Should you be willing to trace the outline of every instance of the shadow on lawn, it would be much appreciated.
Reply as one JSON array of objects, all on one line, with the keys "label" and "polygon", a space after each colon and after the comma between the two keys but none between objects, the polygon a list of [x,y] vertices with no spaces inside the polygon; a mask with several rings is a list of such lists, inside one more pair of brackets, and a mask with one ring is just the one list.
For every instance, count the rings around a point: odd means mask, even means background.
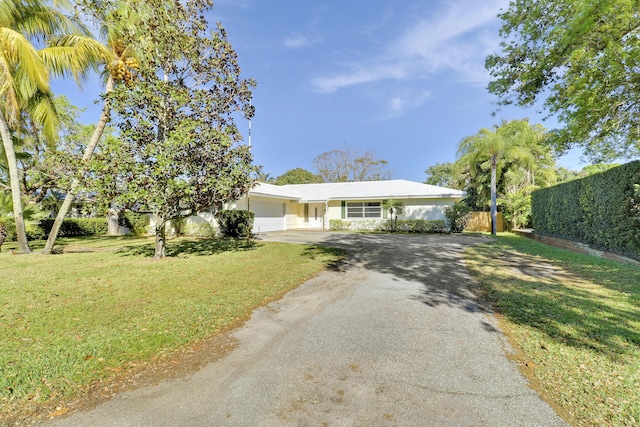
[{"label": "shadow on lawn", "polygon": [[[170,257],[187,256],[191,255],[196,256],[208,256],[226,252],[246,251],[255,249],[261,245],[253,240],[224,238],[204,238],[202,239],[180,239],[168,240],[166,243],[165,253],[166,257]],[[155,250],[154,243],[139,246],[126,248],[120,252],[126,256],[142,256],[153,257]]]},{"label": "shadow on lawn", "polygon": [[[604,281],[591,282],[557,267],[537,260],[503,251],[492,246],[478,248],[471,256],[473,260],[482,265],[497,259],[502,268],[498,275],[481,273],[480,278],[490,299],[495,302],[496,308],[512,322],[537,329],[552,339],[573,347],[594,350],[615,359],[622,357],[627,353],[640,350],[640,332],[637,314],[640,310],[640,272],[636,271],[633,277],[627,276],[626,283],[635,283],[630,286],[614,286]],[[614,276],[621,274],[616,268],[628,272],[627,265],[609,263],[609,273]],[[593,267],[585,263],[584,271]]]},{"label": "shadow on lawn", "polygon": [[318,257],[325,258],[329,257],[325,264],[326,268],[333,271],[343,271],[345,251],[339,248],[322,246],[312,246],[307,248],[302,252],[302,256],[304,256],[314,260]]}]

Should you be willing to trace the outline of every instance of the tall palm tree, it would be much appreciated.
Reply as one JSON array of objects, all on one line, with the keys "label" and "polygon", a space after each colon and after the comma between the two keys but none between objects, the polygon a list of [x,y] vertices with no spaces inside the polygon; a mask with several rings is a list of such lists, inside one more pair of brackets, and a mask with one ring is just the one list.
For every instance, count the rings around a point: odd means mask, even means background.
[{"label": "tall palm tree", "polygon": [[[14,145],[14,130],[18,128],[22,113],[28,113],[37,124],[42,127],[45,134],[49,139],[54,140],[57,121],[49,83],[49,73],[61,76],[69,73],[81,81],[87,71],[103,53],[98,44],[93,42],[84,26],[70,19],[53,7],[47,5],[41,0],[4,0],[0,5],[0,134],[9,171],[9,179],[13,202],[13,214],[15,219],[19,253],[31,253],[26,236],[21,197],[20,178]],[[46,47],[40,50],[35,46],[46,42]]]},{"label": "tall palm tree", "polygon": [[491,195],[491,208],[492,236],[497,233],[497,175],[501,161],[506,157],[516,157],[524,163],[533,162],[533,157],[526,143],[531,136],[529,132],[530,126],[522,126],[522,121],[502,122],[501,125],[492,129],[483,128],[477,134],[466,137],[459,143],[458,154],[460,164],[468,166],[472,174],[478,171],[477,164],[488,162],[490,167],[491,179],[490,189]]},{"label": "tall palm tree", "polygon": [[106,78],[102,111],[93,133],[84,151],[82,159],[84,166],[78,175],[79,177],[72,180],[63,202],[59,209],[42,254],[51,254],[61,226],[80,188],[81,182],[80,178],[86,174],[88,165],[103,134],[110,115],[111,107],[109,97],[118,83],[133,84],[133,74],[138,67],[137,55],[133,53],[132,49],[124,44],[123,40],[134,38],[138,32],[137,25],[140,19],[136,12],[125,2],[110,3],[105,1],[94,11],[94,17],[102,26],[101,31],[106,44],[102,47],[108,52],[103,56]]}]

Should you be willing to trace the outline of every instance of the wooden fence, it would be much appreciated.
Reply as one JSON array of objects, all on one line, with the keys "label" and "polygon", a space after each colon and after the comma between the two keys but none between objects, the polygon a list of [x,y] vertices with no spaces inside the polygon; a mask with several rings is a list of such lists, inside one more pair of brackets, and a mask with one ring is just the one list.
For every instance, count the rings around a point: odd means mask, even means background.
[{"label": "wooden fence", "polygon": [[[467,225],[464,230],[467,231],[491,232],[491,217],[490,212],[472,212],[470,221]],[[497,231],[500,232],[506,231],[506,229],[503,217],[502,212],[497,212]]]}]

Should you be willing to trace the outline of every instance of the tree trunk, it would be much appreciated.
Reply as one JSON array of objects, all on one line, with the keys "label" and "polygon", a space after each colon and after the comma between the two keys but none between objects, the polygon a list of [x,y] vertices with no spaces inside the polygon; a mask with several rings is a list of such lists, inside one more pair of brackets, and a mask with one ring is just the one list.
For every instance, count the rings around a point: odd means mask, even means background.
[{"label": "tree trunk", "polygon": [[110,208],[106,216],[107,220],[108,228],[107,235],[113,236],[122,235],[121,228],[119,224],[119,216],[118,212]]},{"label": "tree trunk", "polygon": [[9,176],[13,207],[13,212],[15,223],[18,245],[18,249],[19,253],[27,254],[31,252],[27,239],[23,213],[20,186],[20,180],[15,152],[10,130],[7,122],[2,111],[0,111],[0,132],[2,139],[8,166],[9,170]]},{"label": "tree trunk", "polygon": [[155,248],[154,259],[160,259],[165,257],[165,238],[166,240],[165,231],[166,219],[162,216],[156,215],[155,234]]},{"label": "tree trunk", "polygon": [[491,215],[492,231],[492,235],[497,235],[497,202],[496,198],[497,188],[496,190],[497,184],[496,185],[497,177],[497,160],[494,156],[491,159]]},{"label": "tree trunk", "polygon": [[[105,99],[101,115],[87,147],[84,152],[82,160],[85,165],[80,172],[80,176],[84,176],[88,166],[86,165],[91,158],[109,120],[110,106],[108,95],[113,91],[114,85],[113,77],[109,77],[105,89]],[[70,207],[76,196],[80,186],[80,180],[76,178],[72,180],[71,185],[67,193],[64,201],[57,215],[49,235],[45,246],[43,250],[43,254],[51,254],[62,223],[68,212]]]}]

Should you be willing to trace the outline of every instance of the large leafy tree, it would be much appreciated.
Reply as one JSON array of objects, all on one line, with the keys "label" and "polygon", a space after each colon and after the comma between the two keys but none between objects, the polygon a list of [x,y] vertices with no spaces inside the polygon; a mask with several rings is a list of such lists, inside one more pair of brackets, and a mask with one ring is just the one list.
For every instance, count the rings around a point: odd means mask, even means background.
[{"label": "large leafy tree", "polygon": [[640,32],[638,24],[638,2],[634,0],[513,0],[505,11],[499,15],[503,23],[500,33],[503,39],[500,52],[487,58],[486,65],[493,78],[488,90],[500,97],[503,104],[515,103],[529,107],[541,98],[551,113],[556,115],[564,126],[555,132],[552,141],[560,151],[576,146],[582,146],[589,157],[597,161],[623,156],[640,156],[638,117],[640,113]]},{"label": "large leafy tree", "polygon": [[423,183],[447,188],[458,189],[459,185],[458,184],[459,178],[455,164],[450,162],[446,162],[444,163],[436,163],[435,165],[429,166],[425,173],[427,174],[427,178]]},{"label": "large leafy tree", "polygon": [[[69,100],[63,96],[56,96],[53,101],[57,113],[58,125],[55,141],[50,143],[43,135],[42,130],[33,121],[29,115],[24,115],[21,128],[15,131],[17,137],[15,146],[18,165],[21,172],[21,180],[23,195],[31,203],[39,203],[54,191],[67,187],[69,181],[77,167],[77,161],[81,155],[84,144],[93,127],[78,123],[78,116],[82,110],[70,104]],[[0,162],[0,182],[2,179],[2,168]]]},{"label": "large leafy tree", "polygon": [[112,98],[114,124],[119,131],[119,136],[103,147],[99,184],[101,195],[115,195],[115,202],[121,207],[141,211],[152,211],[155,215],[155,259],[165,256],[165,225],[172,219],[187,216],[212,207],[219,208],[226,202],[243,197],[255,182],[252,177],[259,169],[253,166],[249,146],[241,144],[242,138],[233,119],[239,113],[251,118],[254,109],[250,106],[251,89],[256,83],[242,78],[236,55],[221,24],[212,30],[204,16],[211,6],[211,2],[196,0],[185,3],[179,0],[147,0],[130,2],[140,19],[138,24],[145,38],[124,39],[126,45],[153,53],[142,61],[134,85],[115,87]]},{"label": "large leafy tree", "polygon": [[490,129],[484,128],[474,135],[463,138],[458,147],[458,165],[468,168],[471,177],[488,170],[490,175],[490,191],[491,203],[490,207],[492,223],[492,234],[496,234],[497,228],[497,188],[498,174],[505,162],[511,159],[516,159],[530,169],[534,162],[535,158],[530,147],[529,139],[536,138],[536,134],[526,120],[515,120],[510,122],[504,122],[499,126]]},{"label": "large leafy tree", "polygon": [[23,253],[31,252],[26,238],[21,197],[20,174],[18,169],[14,142],[26,114],[30,117],[36,125],[42,127],[44,133],[51,141],[54,137],[57,123],[56,114],[49,85],[49,77],[51,73],[62,76],[71,73],[80,81],[84,74],[102,53],[81,24],[65,16],[61,11],[41,0],[5,0],[0,3],[0,129],[10,182],[19,251]]},{"label": "large leafy tree", "polygon": [[362,149],[344,144],[339,148],[322,153],[314,159],[313,164],[316,169],[325,182],[344,182],[363,181],[386,180],[391,178],[392,172],[387,168],[388,162],[383,159],[377,159],[373,151],[363,151]]},{"label": "large leafy tree", "polygon": [[323,183],[324,181],[322,177],[302,168],[296,168],[289,170],[276,178],[275,182],[276,185],[299,184],[319,183]]}]

